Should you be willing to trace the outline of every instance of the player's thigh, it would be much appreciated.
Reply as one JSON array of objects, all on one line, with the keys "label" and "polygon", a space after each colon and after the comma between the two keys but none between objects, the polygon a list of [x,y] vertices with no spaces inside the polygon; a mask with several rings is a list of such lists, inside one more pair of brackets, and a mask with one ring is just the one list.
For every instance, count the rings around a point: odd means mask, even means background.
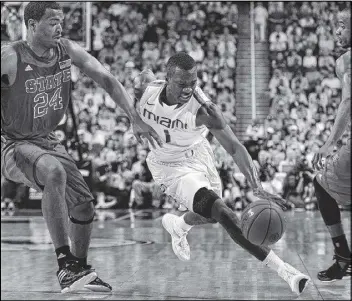
[{"label": "player's thigh", "polygon": [[327,158],[324,169],[318,173],[316,178],[319,183],[336,201],[342,205],[351,205],[351,170],[350,153],[347,147],[342,148],[336,153],[330,157]]},{"label": "player's thigh", "polygon": [[52,152],[52,155],[60,162],[64,169],[66,173],[66,200],[68,208],[70,209],[83,204],[87,204],[93,201],[94,198],[89,188],[77,166],[73,158],[70,156],[62,145],[58,145],[55,149],[55,152]]},{"label": "player's thigh", "polygon": [[54,169],[60,170],[60,168],[63,170],[59,162],[53,157],[49,155],[47,151],[33,144],[22,142],[24,143],[17,143],[7,148],[2,156],[2,174],[8,179],[17,183],[21,183],[34,188],[41,191],[48,178],[48,174]]},{"label": "player's thigh", "polygon": [[206,188],[211,190],[212,188],[210,183],[206,176],[202,173],[194,172],[195,173],[190,173],[181,177],[177,179],[174,183],[167,187],[165,193],[172,196],[175,200],[187,208],[188,210],[193,211],[194,195],[202,188]]},{"label": "player's thigh", "polygon": [[334,169],[336,174],[338,178],[342,180],[349,181],[351,177],[351,156],[350,145],[343,145],[339,150],[336,157],[336,161],[334,164]]}]

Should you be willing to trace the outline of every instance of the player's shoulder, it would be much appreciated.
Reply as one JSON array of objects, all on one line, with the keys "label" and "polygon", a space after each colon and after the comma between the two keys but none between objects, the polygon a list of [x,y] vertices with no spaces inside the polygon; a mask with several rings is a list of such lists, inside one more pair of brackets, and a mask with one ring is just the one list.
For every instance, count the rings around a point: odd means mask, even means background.
[{"label": "player's shoulder", "polygon": [[63,48],[66,52],[70,52],[70,51],[74,50],[75,46],[76,44],[77,46],[77,44],[69,39],[65,38],[60,38],[59,47]]}]

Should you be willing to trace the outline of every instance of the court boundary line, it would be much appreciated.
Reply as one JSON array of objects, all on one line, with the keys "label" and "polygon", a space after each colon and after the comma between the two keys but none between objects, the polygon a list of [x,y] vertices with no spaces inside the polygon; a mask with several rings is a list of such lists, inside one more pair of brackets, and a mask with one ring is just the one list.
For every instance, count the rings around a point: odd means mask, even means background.
[{"label": "court boundary line", "polygon": [[311,278],[311,282],[312,282],[315,288],[318,292],[318,293],[323,301],[324,300],[325,300],[316,284],[313,277],[312,276],[309,271],[307,267],[301,257],[299,253],[297,253],[298,256],[303,265],[306,270],[306,271],[310,277]]}]

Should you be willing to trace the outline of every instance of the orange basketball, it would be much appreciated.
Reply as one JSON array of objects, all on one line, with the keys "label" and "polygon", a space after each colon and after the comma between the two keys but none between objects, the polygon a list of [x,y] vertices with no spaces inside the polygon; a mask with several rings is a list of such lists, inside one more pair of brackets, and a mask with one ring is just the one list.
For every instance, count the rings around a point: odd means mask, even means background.
[{"label": "orange basketball", "polygon": [[286,227],[286,222],[283,211],[279,206],[272,202],[267,200],[259,200],[248,205],[245,209],[242,214],[241,221],[241,229],[244,236],[252,243],[258,245],[262,245],[267,246],[275,243],[281,238],[285,231]]}]

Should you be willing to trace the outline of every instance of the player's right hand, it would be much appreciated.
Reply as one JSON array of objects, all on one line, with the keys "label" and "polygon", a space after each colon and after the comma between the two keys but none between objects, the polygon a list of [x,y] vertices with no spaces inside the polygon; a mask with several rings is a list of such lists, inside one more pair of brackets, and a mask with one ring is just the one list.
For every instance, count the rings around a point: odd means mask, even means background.
[{"label": "player's right hand", "polygon": [[253,193],[256,197],[274,202],[275,203],[284,211],[286,211],[288,208],[289,210],[289,204],[288,206],[287,201],[278,195],[275,195],[268,192],[261,188],[259,188],[253,190]]},{"label": "player's right hand", "polygon": [[154,149],[156,146],[155,142],[161,147],[163,146],[163,142],[159,136],[153,128],[147,124],[137,115],[133,123],[132,124],[133,131],[136,138],[139,143],[143,144],[142,136],[148,140]]}]

